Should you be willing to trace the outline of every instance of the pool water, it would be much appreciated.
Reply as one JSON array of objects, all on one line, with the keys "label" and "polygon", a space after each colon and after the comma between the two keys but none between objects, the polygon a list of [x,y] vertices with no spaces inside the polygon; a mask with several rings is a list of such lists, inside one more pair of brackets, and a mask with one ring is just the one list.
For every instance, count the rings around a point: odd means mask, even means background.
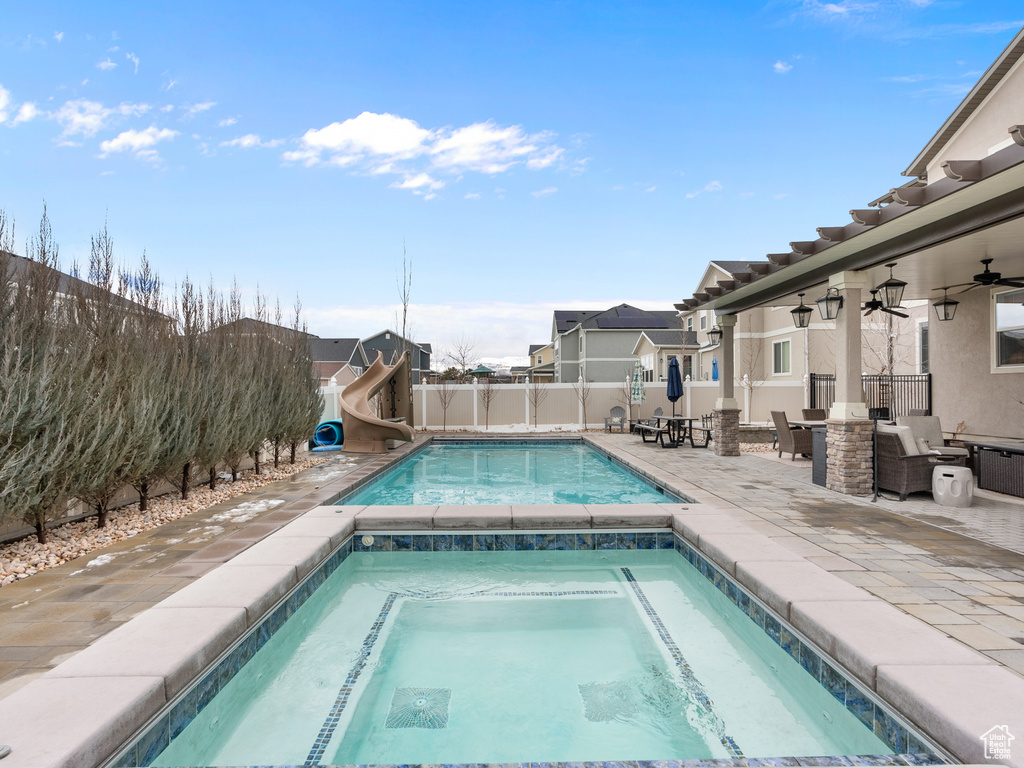
[{"label": "pool water", "polygon": [[680,500],[662,491],[583,443],[567,441],[561,444],[490,445],[477,443],[433,445],[405,460],[379,478],[339,503],[375,505],[503,504],[580,504],[671,503]]},{"label": "pool water", "polygon": [[590,551],[353,553],[224,687],[152,764],[159,766],[302,764],[308,765],[549,762],[891,754],[891,749],[742,613],[719,590],[673,550],[594,550]]}]

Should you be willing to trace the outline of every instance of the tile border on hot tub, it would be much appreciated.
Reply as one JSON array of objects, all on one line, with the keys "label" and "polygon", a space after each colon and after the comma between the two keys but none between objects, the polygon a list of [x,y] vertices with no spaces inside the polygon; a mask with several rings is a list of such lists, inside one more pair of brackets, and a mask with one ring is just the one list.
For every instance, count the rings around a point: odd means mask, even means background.
[{"label": "tile border on hot tub", "polygon": [[[214,696],[351,554],[412,551],[554,551],[637,550],[674,549],[775,643],[788,653],[799,665],[897,754],[884,756],[855,756],[817,757],[815,765],[916,765],[949,762],[948,758],[877,699],[842,673],[841,669],[766,606],[671,529],[614,531],[472,532],[448,534],[391,531],[354,533],[161,712],[128,744],[103,766],[107,768],[136,768],[148,765],[201,712]],[[780,758],[765,759],[749,758],[751,765],[800,765],[803,758]],[[706,761],[679,761],[680,766],[698,763],[703,766]],[[486,548],[501,541],[502,547]],[[736,764],[724,759],[722,765]]]}]

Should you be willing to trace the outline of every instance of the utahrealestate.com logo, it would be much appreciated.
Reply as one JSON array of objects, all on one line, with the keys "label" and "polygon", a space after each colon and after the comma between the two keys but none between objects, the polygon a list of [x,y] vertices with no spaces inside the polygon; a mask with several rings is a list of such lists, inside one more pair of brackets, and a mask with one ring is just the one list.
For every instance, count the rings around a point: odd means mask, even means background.
[{"label": "utahrealestate.com logo", "polygon": [[986,760],[1009,760],[1011,756],[1011,741],[1016,738],[1009,731],[1008,726],[1004,725],[999,725],[992,728],[980,737],[984,744],[984,756]]}]

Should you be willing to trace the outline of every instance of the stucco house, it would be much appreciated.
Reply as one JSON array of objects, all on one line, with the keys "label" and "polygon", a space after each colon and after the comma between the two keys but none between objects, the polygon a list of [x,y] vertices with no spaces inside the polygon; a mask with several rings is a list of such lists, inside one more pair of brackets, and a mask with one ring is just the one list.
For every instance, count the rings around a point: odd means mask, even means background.
[{"label": "stucco house", "polygon": [[554,379],[556,383],[574,383],[582,375],[585,380],[595,382],[619,382],[632,373],[636,359],[633,352],[643,331],[682,331],[683,327],[677,312],[670,310],[647,311],[625,304],[599,311],[575,310],[556,310],[553,315],[552,336]]},{"label": "stucco house", "polygon": [[676,358],[680,363],[680,373],[684,380],[688,377],[695,379],[695,360],[699,351],[696,332],[674,330],[656,331],[651,330],[642,332],[634,347],[633,354],[642,364],[645,382],[666,381],[670,359]]},{"label": "stucco house", "polygon": [[800,292],[816,316],[818,299],[833,304],[837,395],[828,417],[828,486],[846,493],[863,493],[871,488],[871,467],[853,456],[870,450],[871,431],[860,377],[864,366],[862,309],[871,289],[902,290],[903,299],[928,302],[927,365],[933,376],[933,410],[948,433],[961,422],[966,437],[1024,441],[1024,231],[1024,30],[1020,31],[902,173],[911,179],[863,206],[851,205],[850,222],[818,227],[816,238],[792,240],[790,252],[774,254],[706,287],[681,303],[683,311],[713,311],[722,335],[724,370],[717,405],[722,433],[715,450],[730,455],[737,448],[732,426],[736,418],[734,351],[738,318],[749,309],[777,306],[797,308]]}]

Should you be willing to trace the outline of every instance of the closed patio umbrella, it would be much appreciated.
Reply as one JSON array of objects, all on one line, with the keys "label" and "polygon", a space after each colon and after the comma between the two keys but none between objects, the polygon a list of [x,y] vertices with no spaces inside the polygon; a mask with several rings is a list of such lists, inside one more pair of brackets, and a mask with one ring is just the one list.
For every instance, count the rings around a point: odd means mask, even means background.
[{"label": "closed patio umbrella", "polygon": [[683,393],[682,384],[678,360],[673,357],[669,362],[667,381],[667,397],[672,404],[672,415],[675,416],[675,403],[679,400]]},{"label": "closed patio umbrella", "polygon": [[719,372],[718,361],[717,356],[713,356],[712,361],[712,366],[711,375],[712,381],[719,381]]},{"label": "closed patio umbrella", "polygon": [[638,359],[635,364],[630,390],[630,403],[633,405],[642,405],[646,400],[646,392],[643,379],[643,366]]}]

